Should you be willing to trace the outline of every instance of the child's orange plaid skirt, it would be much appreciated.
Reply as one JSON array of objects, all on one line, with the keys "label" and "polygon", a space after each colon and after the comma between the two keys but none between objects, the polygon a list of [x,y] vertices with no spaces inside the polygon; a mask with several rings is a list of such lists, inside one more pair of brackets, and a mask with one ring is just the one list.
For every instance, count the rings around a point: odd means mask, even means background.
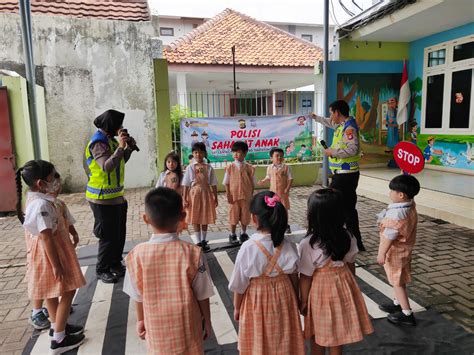
[{"label": "child's orange plaid skirt", "polygon": [[305,323],[304,332],[305,338],[313,338],[318,345],[326,347],[331,346],[337,346],[357,342],[362,340],[364,335],[372,333],[373,329],[366,307],[363,297],[354,277],[346,265],[342,267],[333,267],[331,260],[322,268],[316,269],[313,275],[313,279],[308,302],[308,313],[305,319]]},{"label": "child's orange plaid skirt", "polygon": [[251,279],[250,284],[244,296],[241,307],[239,327],[239,346],[240,354],[253,354],[257,355],[274,354],[304,354],[304,341],[294,289],[288,275],[282,274],[275,277],[263,276]]}]

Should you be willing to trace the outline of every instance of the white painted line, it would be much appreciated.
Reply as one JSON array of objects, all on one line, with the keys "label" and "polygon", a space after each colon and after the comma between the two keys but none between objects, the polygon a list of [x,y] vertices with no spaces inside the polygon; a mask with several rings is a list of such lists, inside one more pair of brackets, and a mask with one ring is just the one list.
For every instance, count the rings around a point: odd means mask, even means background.
[{"label": "white painted line", "polygon": [[85,326],[86,341],[81,346],[78,351],[78,355],[91,354],[98,354],[102,353],[105,334],[110,308],[114,284],[106,284],[100,281],[98,281]]},{"label": "white painted line", "polygon": [[130,300],[128,312],[127,328],[126,339],[126,345],[125,354],[135,355],[138,354],[146,354],[147,352],[146,345],[146,341],[139,338],[136,329],[136,320],[137,322],[136,312],[135,301],[131,299]]},{"label": "white painted line", "polygon": [[234,268],[234,264],[226,252],[214,252],[214,254],[226,277],[229,282],[230,279]]},{"label": "white painted line", "polygon": [[388,315],[384,312],[380,310],[378,304],[371,299],[366,295],[362,293],[368,312],[371,317],[375,319],[384,318]]},{"label": "white painted line", "polygon": [[[365,282],[374,288],[382,293],[390,299],[393,299],[393,288],[389,285],[379,279],[366,270],[360,267],[356,267],[356,275],[360,278]],[[410,305],[413,311],[416,312],[425,311],[426,309],[411,299],[409,299]]]},{"label": "white painted line", "polygon": [[208,244],[213,244],[228,243],[229,241],[229,239],[227,238],[220,238],[222,239],[208,240]]},{"label": "white painted line", "polygon": [[214,285],[214,295],[210,299],[210,303],[211,317],[213,330],[217,340],[218,344],[222,345],[225,344],[236,343],[238,340],[238,336],[231,320],[223,303],[221,299],[218,290]]},{"label": "white painted line", "polygon": [[[32,355],[38,355],[49,354],[50,351],[51,339],[49,336],[49,329],[47,329],[42,331],[37,340],[31,352]],[[84,276],[86,272],[88,267],[89,266],[84,266],[80,268]],[[78,292],[77,291],[74,297],[73,302],[73,304],[77,296]],[[43,305],[46,306],[46,304]]]}]

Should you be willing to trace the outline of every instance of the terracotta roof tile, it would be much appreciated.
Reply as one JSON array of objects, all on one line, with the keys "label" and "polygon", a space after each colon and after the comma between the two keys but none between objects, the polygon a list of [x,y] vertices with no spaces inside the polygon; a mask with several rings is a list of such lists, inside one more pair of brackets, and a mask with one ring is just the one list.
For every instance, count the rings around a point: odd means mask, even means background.
[{"label": "terracotta roof tile", "polygon": [[236,45],[236,64],[243,66],[309,67],[313,67],[315,63],[323,58],[322,49],[311,43],[298,38],[277,28],[230,9],[225,10],[178,40],[165,47],[164,55],[169,63],[194,64],[211,64],[232,65],[232,59],[231,46]]},{"label": "terracotta roof tile", "polygon": [[[145,21],[150,20],[150,15],[148,7],[147,0],[31,0],[31,10],[33,14],[54,15],[79,18],[91,18],[117,20],[136,21]],[[18,0],[0,0],[0,13],[19,13]]]}]

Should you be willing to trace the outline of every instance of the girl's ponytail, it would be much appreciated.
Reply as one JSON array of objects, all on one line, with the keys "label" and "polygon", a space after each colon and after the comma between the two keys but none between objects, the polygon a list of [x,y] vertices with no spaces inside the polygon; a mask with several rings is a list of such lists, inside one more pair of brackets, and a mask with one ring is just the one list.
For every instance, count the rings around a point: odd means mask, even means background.
[{"label": "girl's ponytail", "polygon": [[24,221],[24,215],[22,209],[22,183],[21,179],[22,175],[23,167],[22,167],[17,170],[15,179],[16,183],[17,197],[17,201],[16,208],[17,216],[19,220],[23,225]]},{"label": "girl's ponytail", "polygon": [[283,242],[285,233],[288,223],[288,216],[286,208],[282,204],[278,195],[270,191],[262,191],[254,196],[251,202],[250,211],[257,217],[259,229],[264,230],[270,230],[274,247],[278,247]]},{"label": "girl's ponytail", "polygon": [[273,208],[273,213],[272,213],[269,221],[271,226],[271,236],[273,243],[274,247],[277,247],[283,242],[286,229],[288,225],[288,219],[287,210],[281,202],[277,202]]}]

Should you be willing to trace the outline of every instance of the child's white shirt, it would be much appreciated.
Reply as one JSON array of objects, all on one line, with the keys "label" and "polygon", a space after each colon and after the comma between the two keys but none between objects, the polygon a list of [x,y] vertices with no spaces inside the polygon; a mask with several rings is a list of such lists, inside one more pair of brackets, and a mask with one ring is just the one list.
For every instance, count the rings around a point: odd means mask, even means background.
[{"label": "child's white shirt", "polygon": [[[194,161],[186,168],[181,185],[190,187],[194,184],[195,178],[194,165],[198,164],[198,162]],[[217,186],[218,184],[217,178],[215,172],[213,168],[209,163],[208,165],[207,163],[208,173],[208,181],[210,186]],[[206,163],[203,162],[202,164],[206,164]]]},{"label": "child's white shirt", "polygon": [[[27,201],[28,201],[25,212],[25,220],[23,224],[24,228],[30,233],[35,236],[39,235],[43,230],[50,229],[54,232],[57,230],[58,218],[57,211],[53,204],[56,199],[54,196],[38,192],[29,191],[27,194]],[[72,225],[76,222],[66,205],[65,210],[67,219],[70,225]]]},{"label": "child's white shirt", "polygon": [[[387,208],[381,211],[377,216],[377,223],[381,223],[382,219],[387,218],[393,220],[402,220],[407,218],[410,210],[413,204],[413,201],[407,201],[409,202],[393,203],[389,204]],[[393,241],[397,239],[399,235],[399,230],[392,228],[385,228],[383,234],[385,238]]]},{"label": "child's white shirt", "polygon": [[[302,274],[308,276],[312,276],[314,272],[317,268],[322,268],[327,263],[331,256],[326,255],[323,249],[316,243],[311,248],[310,241],[311,235],[302,240],[298,247],[298,251],[300,256],[298,270]],[[342,261],[332,261],[332,266],[336,267],[340,267],[344,266],[344,263],[354,263],[358,252],[357,241],[355,237],[349,233],[351,240],[350,249],[344,257]]]},{"label": "child's white shirt", "polygon": [[[268,250],[271,255],[275,254],[273,243],[270,234],[255,233],[251,235],[249,240],[243,243],[237,255],[232,275],[229,284],[229,290],[243,294],[249,285],[251,278],[255,278],[263,275],[269,261],[266,255],[262,252],[254,241],[258,241]],[[285,274],[292,274],[297,272],[298,258],[298,254],[296,246],[294,243],[284,239],[281,245],[282,249],[277,263]],[[277,276],[278,272],[274,269],[270,275],[272,277]]]},{"label": "child's white shirt", "polygon": [[167,170],[160,173],[160,174],[157,182],[155,188],[162,187],[166,187],[165,182],[166,176],[172,172],[169,170]]},{"label": "child's white shirt", "polygon": [[[214,290],[212,281],[209,272],[209,267],[203,253],[202,255],[201,262],[197,273],[192,282],[192,288],[197,300],[203,300],[209,298],[214,295]],[[130,296],[130,298],[138,302],[143,302],[142,296],[138,290],[136,283],[130,276],[129,272],[127,271],[124,278],[124,282],[123,291]],[[167,233],[165,234],[153,234],[147,243],[152,244],[157,244],[170,242],[180,240],[176,233]]]}]

